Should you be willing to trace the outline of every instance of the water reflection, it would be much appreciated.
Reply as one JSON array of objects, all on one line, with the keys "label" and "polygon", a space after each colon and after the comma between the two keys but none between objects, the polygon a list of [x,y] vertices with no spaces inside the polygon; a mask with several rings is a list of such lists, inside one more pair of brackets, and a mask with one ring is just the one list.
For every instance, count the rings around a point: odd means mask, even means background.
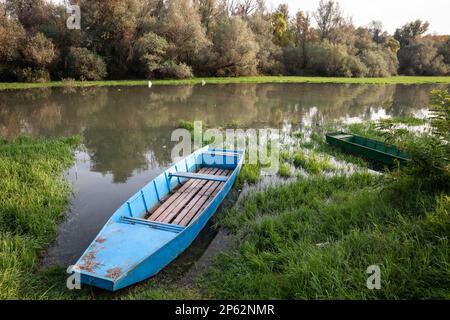
[{"label": "water reflection", "polygon": [[[65,91],[61,89],[43,89],[20,91],[0,92],[0,135],[9,139],[24,133],[36,136],[65,136],[79,134],[84,138],[85,153],[77,156],[77,166],[72,169],[69,176],[77,191],[72,203],[72,213],[63,228],[54,252],[64,252],[64,258],[58,261],[65,264],[79,255],[116,207],[170,164],[170,151],[173,144],[170,140],[171,133],[177,126],[180,120],[201,120],[214,127],[237,122],[244,128],[278,127],[287,125],[301,128],[312,125],[322,125],[337,119],[349,122],[365,119],[375,119],[387,116],[404,116],[421,114],[427,105],[429,91],[439,85],[384,86],[318,84],[240,84],[242,85],[178,86],[136,87],[86,88]],[[84,241],[77,241],[82,236]]]},{"label": "water reflection", "polygon": [[212,126],[221,126],[237,121],[244,127],[257,128],[267,126],[276,127],[288,122],[298,126],[320,125],[336,119],[352,122],[362,119],[377,119],[387,116],[403,116],[416,114],[427,105],[429,91],[436,86],[427,85],[405,86],[384,86],[319,84],[276,84],[250,85],[198,86],[178,86],[156,87],[150,90],[145,87],[111,88],[84,88],[66,92],[62,89],[43,89],[0,93],[0,135],[9,138],[25,133],[37,136],[62,136],[82,134],[88,152],[92,160],[90,170],[104,174],[113,173],[114,182],[123,183],[132,176],[132,172],[137,169],[145,170],[153,167],[167,165],[170,160],[170,133],[181,120],[201,120]]}]

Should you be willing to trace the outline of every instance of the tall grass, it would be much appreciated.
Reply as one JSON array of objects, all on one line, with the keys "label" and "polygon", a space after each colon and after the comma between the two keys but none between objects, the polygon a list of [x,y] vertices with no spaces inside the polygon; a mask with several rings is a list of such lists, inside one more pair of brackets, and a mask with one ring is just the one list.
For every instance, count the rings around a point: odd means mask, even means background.
[{"label": "tall grass", "polygon": [[24,284],[36,266],[40,252],[46,248],[55,235],[58,221],[63,215],[71,189],[61,173],[73,163],[73,151],[79,142],[77,138],[53,139],[36,139],[21,137],[12,142],[0,141],[0,287],[0,299],[21,298],[21,291]]},{"label": "tall grass", "polygon": [[[328,178],[317,176],[255,194],[247,199],[238,207],[226,212],[223,224],[236,234],[239,245],[232,251],[221,255],[205,283],[211,296],[228,299],[375,299],[450,298],[450,270],[448,237],[450,230],[448,210],[450,203],[450,197],[443,195],[436,197],[414,192],[414,186],[397,184],[394,188],[384,189],[384,177],[359,173],[350,177],[338,176]],[[379,265],[381,269],[382,290],[370,290],[366,288],[367,268],[372,265]]]}]

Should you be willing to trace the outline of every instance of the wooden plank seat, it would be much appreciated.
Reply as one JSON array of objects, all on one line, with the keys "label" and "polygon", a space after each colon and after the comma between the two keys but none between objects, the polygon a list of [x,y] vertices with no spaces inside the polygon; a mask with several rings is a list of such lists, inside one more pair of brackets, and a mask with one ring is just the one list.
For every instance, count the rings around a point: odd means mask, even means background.
[{"label": "wooden plank seat", "polygon": [[228,178],[225,176],[221,176],[206,174],[201,174],[186,172],[179,172],[177,173],[171,173],[169,176],[170,178],[175,177],[191,179],[203,180],[212,181],[226,182]]},{"label": "wooden plank seat", "polygon": [[231,174],[233,170],[229,170],[214,168],[203,168],[196,174],[196,177],[208,177],[208,179],[190,179],[166,199],[157,209],[150,213],[148,220],[169,224],[173,224],[183,226],[188,226],[203,210],[212,200]]},{"label": "wooden plank seat", "polygon": [[239,157],[240,155],[239,153],[223,152],[218,151],[215,151],[211,152],[205,152],[204,155],[217,156],[234,157]]}]

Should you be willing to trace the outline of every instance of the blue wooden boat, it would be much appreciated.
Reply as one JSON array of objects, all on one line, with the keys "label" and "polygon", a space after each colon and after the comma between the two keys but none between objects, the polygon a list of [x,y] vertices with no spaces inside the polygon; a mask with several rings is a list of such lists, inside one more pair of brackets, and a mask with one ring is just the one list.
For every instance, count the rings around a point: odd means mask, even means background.
[{"label": "blue wooden boat", "polygon": [[71,269],[81,274],[81,283],[112,291],[116,291],[146,279],[155,275],[185,250],[194,240],[215,212],[231,188],[243,164],[244,152],[214,149],[206,146],[171,167],[134,195],[115,212],[82,256]]}]

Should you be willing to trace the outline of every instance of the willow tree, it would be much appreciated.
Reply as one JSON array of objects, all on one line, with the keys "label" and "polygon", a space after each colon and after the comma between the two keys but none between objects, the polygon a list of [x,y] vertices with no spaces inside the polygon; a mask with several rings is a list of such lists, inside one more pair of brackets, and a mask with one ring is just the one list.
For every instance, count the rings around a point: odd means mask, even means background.
[{"label": "willow tree", "polygon": [[216,74],[220,76],[237,76],[252,75],[257,73],[257,65],[258,63],[256,58],[259,48],[254,36],[246,21],[239,17],[235,16],[221,21],[218,26],[214,39],[214,47],[216,55]]},{"label": "willow tree", "polygon": [[192,65],[196,60],[201,50],[210,44],[206,36],[206,32],[202,25],[200,15],[192,0],[168,0],[160,20],[159,34],[165,38],[169,44],[168,53],[172,59],[185,64]]}]

